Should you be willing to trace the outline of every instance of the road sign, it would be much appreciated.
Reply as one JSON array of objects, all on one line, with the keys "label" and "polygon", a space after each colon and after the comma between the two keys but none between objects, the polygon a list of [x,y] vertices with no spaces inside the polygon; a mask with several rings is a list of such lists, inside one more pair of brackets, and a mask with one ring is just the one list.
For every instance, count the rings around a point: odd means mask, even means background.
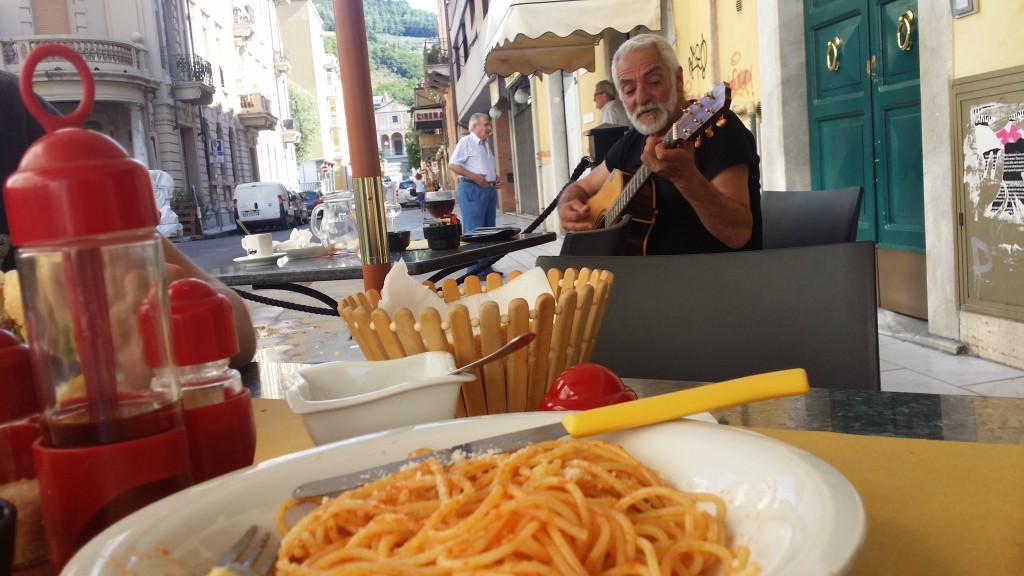
[{"label": "road sign", "polygon": [[327,164],[323,164],[321,168],[321,172],[325,174],[329,172],[330,172],[330,166]]}]

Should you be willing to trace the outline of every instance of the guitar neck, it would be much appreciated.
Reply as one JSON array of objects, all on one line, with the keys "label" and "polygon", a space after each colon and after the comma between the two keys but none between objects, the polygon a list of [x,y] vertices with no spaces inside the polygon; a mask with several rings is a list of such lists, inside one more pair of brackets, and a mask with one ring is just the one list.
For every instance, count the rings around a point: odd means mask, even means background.
[{"label": "guitar neck", "polygon": [[617,221],[617,220],[636,194],[646,182],[652,174],[649,168],[645,165],[641,165],[628,183],[624,186],[622,191],[614,203],[608,209],[604,217],[603,226],[607,227]]}]

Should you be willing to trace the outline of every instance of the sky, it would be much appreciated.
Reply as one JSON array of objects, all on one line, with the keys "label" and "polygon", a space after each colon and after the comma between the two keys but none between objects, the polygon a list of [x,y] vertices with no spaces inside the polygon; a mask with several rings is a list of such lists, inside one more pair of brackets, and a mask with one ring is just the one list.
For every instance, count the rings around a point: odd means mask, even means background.
[{"label": "sky", "polygon": [[435,14],[437,13],[438,5],[437,0],[405,0],[412,8],[428,11]]}]

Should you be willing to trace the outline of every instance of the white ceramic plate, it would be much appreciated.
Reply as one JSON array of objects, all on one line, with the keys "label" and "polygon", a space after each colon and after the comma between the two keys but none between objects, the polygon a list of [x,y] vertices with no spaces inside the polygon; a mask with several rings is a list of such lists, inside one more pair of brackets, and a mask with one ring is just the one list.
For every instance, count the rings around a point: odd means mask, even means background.
[{"label": "white ceramic plate", "polygon": [[291,259],[303,259],[323,256],[327,255],[327,250],[321,245],[312,245],[299,248],[276,248],[276,250],[280,250]]},{"label": "white ceramic plate", "polygon": [[[776,440],[749,431],[691,420],[679,420],[603,436],[620,444],[646,464],[661,472],[678,489],[718,493],[728,502],[728,525],[737,542],[750,547],[752,560],[761,566],[763,575],[840,575],[848,572],[865,539],[866,522],[864,509],[856,490],[839,472],[813,455]],[[168,497],[118,522],[84,546],[65,568],[63,574],[105,575],[155,573],[202,573],[252,523],[272,530],[274,510],[299,484],[404,458],[412,450],[424,447],[436,448],[552,422],[562,417],[559,413],[539,412],[460,419],[415,426],[362,436],[274,459],[202,484]]]},{"label": "white ceramic plate", "polygon": [[277,260],[286,255],[283,253],[276,252],[266,256],[246,256],[235,258],[233,261],[237,263],[241,263],[247,266],[255,266],[271,264],[276,262]]}]

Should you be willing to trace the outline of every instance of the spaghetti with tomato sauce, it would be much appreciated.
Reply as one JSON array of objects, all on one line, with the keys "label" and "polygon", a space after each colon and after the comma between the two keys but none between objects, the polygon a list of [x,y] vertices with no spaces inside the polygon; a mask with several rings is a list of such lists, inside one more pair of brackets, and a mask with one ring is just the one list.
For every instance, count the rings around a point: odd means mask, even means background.
[{"label": "spaghetti with tomato sauce", "polygon": [[327,500],[290,528],[284,523],[287,512],[302,500],[291,499],[280,505],[275,518],[283,536],[276,566],[278,575],[307,574],[387,574],[440,575],[471,572],[519,574],[692,575],[708,574],[755,575],[759,569],[748,561],[748,549],[730,544],[724,500],[713,494],[680,492],[616,444],[589,440],[560,440],[531,445],[516,452],[481,456],[444,467],[433,458]]}]

